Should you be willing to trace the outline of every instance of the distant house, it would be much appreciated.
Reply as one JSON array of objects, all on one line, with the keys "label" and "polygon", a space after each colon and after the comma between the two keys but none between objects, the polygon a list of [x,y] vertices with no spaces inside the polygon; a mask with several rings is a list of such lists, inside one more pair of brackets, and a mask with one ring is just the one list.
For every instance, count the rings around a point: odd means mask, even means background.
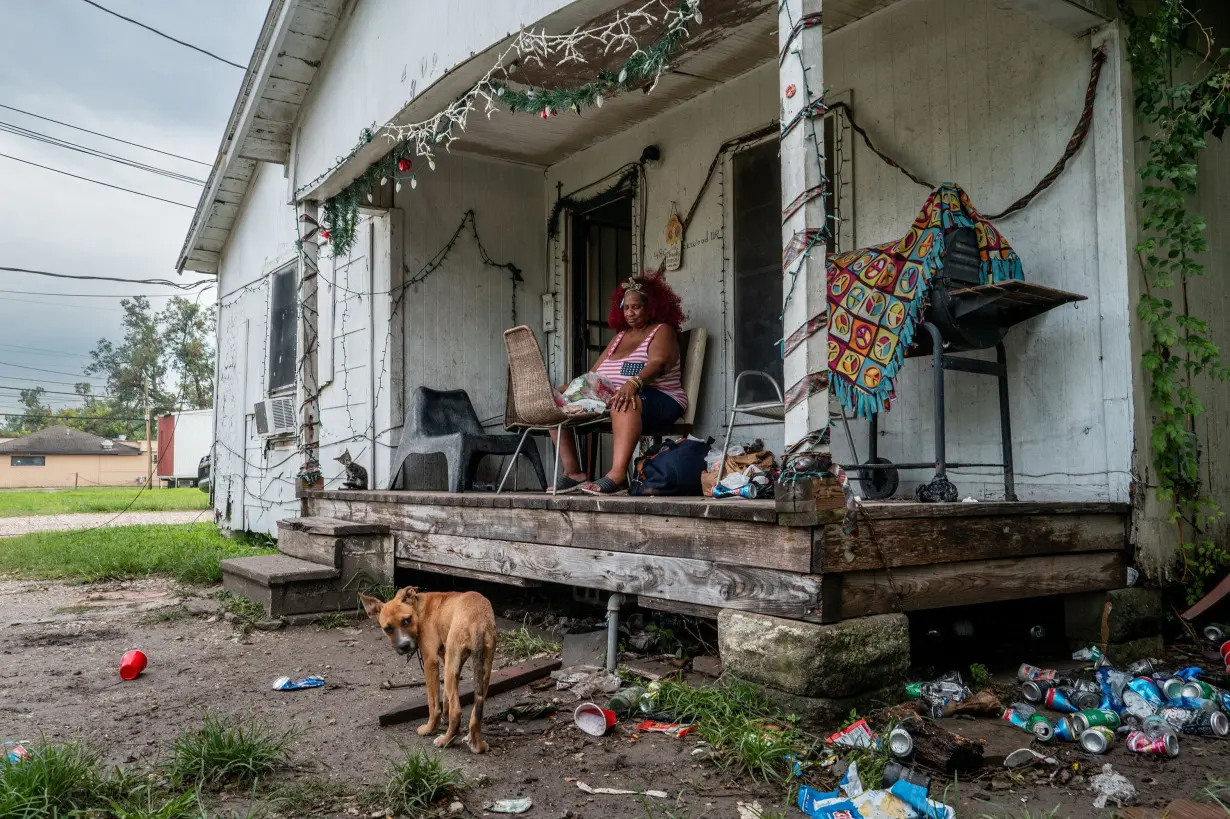
[{"label": "distant house", "polygon": [[61,426],[54,426],[23,437],[0,443],[0,488],[88,486],[118,486],[138,484],[146,480],[150,470],[146,442],[120,442]]}]

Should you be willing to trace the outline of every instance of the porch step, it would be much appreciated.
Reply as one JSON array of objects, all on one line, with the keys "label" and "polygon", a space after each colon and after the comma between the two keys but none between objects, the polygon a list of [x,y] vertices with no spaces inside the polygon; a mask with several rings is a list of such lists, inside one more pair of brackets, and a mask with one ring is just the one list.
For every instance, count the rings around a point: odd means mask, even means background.
[{"label": "porch step", "polygon": [[381,524],[360,523],[328,517],[312,517],[285,518],[278,522],[278,549],[283,555],[340,570],[343,566],[344,543],[347,538],[360,538],[389,533],[389,527]]},{"label": "porch step", "polygon": [[262,605],[270,617],[312,613],[347,608],[354,605],[354,592],[346,589],[340,581],[342,573],[340,569],[279,554],[226,559],[221,562],[223,586],[234,594],[241,595]]}]

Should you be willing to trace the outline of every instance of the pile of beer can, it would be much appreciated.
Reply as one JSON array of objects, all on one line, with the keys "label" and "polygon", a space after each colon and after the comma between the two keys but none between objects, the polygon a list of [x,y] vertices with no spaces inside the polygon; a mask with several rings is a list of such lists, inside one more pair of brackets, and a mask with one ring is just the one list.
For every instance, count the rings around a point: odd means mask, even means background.
[{"label": "pile of beer can", "polygon": [[[1192,667],[1167,672],[1158,660],[1142,659],[1122,669],[1115,669],[1096,648],[1076,652],[1074,659],[1094,661],[1093,670],[1066,676],[1056,671],[1023,664],[1017,672],[1025,702],[1015,703],[1004,711],[1003,719],[1031,733],[1040,742],[1078,742],[1085,751],[1094,754],[1106,754],[1113,746],[1118,735],[1126,735],[1125,744],[1135,753],[1172,757],[1179,755],[1179,734],[1224,738],[1230,735],[1230,694],[1199,678],[1202,669]],[[1225,638],[1223,626],[1206,628],[1206,638]],[[1219,648],[1230,672],[1230,639]],[[1053,720],[1037,711],[1042,707],[1062,715]]]}]

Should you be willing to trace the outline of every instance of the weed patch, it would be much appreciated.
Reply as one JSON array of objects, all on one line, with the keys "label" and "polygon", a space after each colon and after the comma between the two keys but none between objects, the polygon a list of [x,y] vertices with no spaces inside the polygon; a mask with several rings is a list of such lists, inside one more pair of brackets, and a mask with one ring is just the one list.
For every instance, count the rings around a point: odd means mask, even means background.
[{"label": "weed patch", "polygon": [[68,532],[39,533],[5,539],[5,547],[0,552],[0,573],[23,579],[67,580],[85,583],[146,578],[155,575],[168,576],[187,584],[207,584],[221,581],[220,560],[257,553],[251,548],[223,537],[213,524],[206,524],[132,526]]},{"label": "weed patch", "polygon": [[350,624],[350,619],[343,613],[339,611],[335,612],[331,612],[317,620],[315,625],[318,630],[330,630],[345,627]]},{"label": "weed patch", "polygon": [[289,782],[273,790],[267,799],[279,812],[300,815],[317,815],[338,813],[343,803],[356,800],[356,794],[350,789],[340,784],[317,778]]},{"label": "weed patch", "polygon": [[525,625],[515,630],[499,633],[499,649],[505,655],[514,659],[523,660],[547,654],[558,654],[562,648],[561,643],[549,640],[530,631]]},{"label": "weed patch", "polygon": [[244,629],[250,629],[255,622],[265,619],[265,611],[262,605],[243,596],[234,594],[228,590],[223,589],[217,592],[217,597],[227,611],[235,616],[238,625]]},{"label": "weed patch", "polygon": [[10,763],[6,755],[0,758],[0,816],[17,819],[62,815],[95,807],[100,803],[103,785],[98,755],[75,742],[61,745],[42,745],[27,749],[28,757]]},{"label": "weed patch", "polygon": [[798,757],[813,743],[796,727],[796,719],[785,715],[763,698],[754,687],[739,682],[721,682],[709,688],[694,688],[683,683],[663,681],[656,699],[656,708],[677,718],[694,721],[700,734],[714,749],[716,762],[735,775],[746,775],[763,782],[786,782],[792,772],[788,757]]},{"label": "weed patch", "polygon": [[385,789],[385,807],[389,812],[417,816],[438,800],[454,792],[461,786],[462,776],[460,770],[446,768],[438,754],[429,754],[421,749],[407,750],[403,760],[394,764]]},{"label": "weed patch", "polygon": [[146,614],[141,617],[139,622],[144,625],[148,625],[174,622],[188,618],[190,616],[186,610],[179,606],[174,606],[153,611]]},{"label": "weed patch", "polygon": [[284,765],[288,759],[293,730],[281,734],[255,718],[240,719],[207,712],[201,729],[182,732],[173,745],[171,760],[168,765],[168,778],[178,786],[214,788],[229,784],[249,784],[267,776]]}]

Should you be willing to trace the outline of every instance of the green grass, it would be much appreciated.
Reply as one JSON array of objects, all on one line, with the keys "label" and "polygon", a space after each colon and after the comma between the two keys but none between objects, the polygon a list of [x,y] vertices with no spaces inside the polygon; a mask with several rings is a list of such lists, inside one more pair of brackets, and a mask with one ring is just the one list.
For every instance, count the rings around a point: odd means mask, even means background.
[{"label": "green grass", "polygon": [[974,663],[969,666],[970,678],[970,685],[973,691],[977,692],[985,688],[990,683],[990,675],[987,668],[984,664]]},{"label": "green grass", "polygon": [[663,680],[654,707],[679,719],[690,719],[696,724],[698,732],[714,749],[716,763],[736,775],[747,775],[756,780],[768,783],[786,783],[793,767],[788,757],[804,755],[813,743],[795,727],[793,720],[763,698],[753,686],[735,682],[721,682],[708,688],[696,688],[682,683]]},{"label": "green grass", "polygon": [[221,580],[220,561],[225,558],[266,552],[227,539],[210,523],[183,525],[158,525],[119,527],[72,532],[40,533],[4,539],[0,554],[0,573],[23,579],[54,579],[88,583],[112,580],[137,579],[158,575],[171,577],[184,583],[197,584],[217,583]]},{"label": "green grass", "polygon": [[514,659],[523,660],[546,654],[558,654],[562,649],[561,643],[549,640],[530,631],[525,625],[515,630],[499,633],[499,649],[504,655]]},{"label": "green grass", "polygon": [[332,815],[342,813],[341,805],[348,801],[358,801],[354,790],[341,784],[318,778],[308,778],[287,783],[273,790],[266,799],[274,806],[279,814],[288,814],[300,816]]},{"label": "green grass", "polygon": [[438,754],[429,754],[421,749],[405,750],[404,760],[394,763],[385,790],[385,802],[382,806],[391,813],[417,816],[438,800],[458,789],[462,783],[461,772],[457,769],[446,768]]},{"label": "green grass", "polygon": [[139,622],[144,625],[150,625],[164,623],[176,622],[180,620],[186,619],[190,616],[186,610],[178,606],[154,610],[146,614],[141,617]]},{"label": "green grass", "polygon": [[315,623],[317,630],[329,630],[346,627],[351,624],[351,620],[343,613],[339,611],[335,611],[327,614],[318,619]]},{"label": "green grass", "polygon": [[267,776],[285,765],[289,758],[293,731],[279,733],[262,721],[251,717],[244,720],[229,716],[206,712],[202,728],[192,731],[183,731],[173,744],[171,760],[168,764],[168,779],[178,786],[214,788],[233,783],[250,784]]},{"label": "green grass", "polygon": [[118,512],[130,507],[132,511],[204,510],[208,508],[208,494],[194,488],[177,488],[173,489],[151,488],[139,493],[139,488],[90,487],[74,489],[0,491],[0,517],[16,517],[39,515]]},{"label": "green grass", "polygon": [[15,762],[9,762],[6,755],[0,758],[0,816],[16,819],[62,815],[91,808],[101,804],[103,797],[103,779],[98,755],[76,742],[57,746],[45,745],[27,748],[29,757]]}]

